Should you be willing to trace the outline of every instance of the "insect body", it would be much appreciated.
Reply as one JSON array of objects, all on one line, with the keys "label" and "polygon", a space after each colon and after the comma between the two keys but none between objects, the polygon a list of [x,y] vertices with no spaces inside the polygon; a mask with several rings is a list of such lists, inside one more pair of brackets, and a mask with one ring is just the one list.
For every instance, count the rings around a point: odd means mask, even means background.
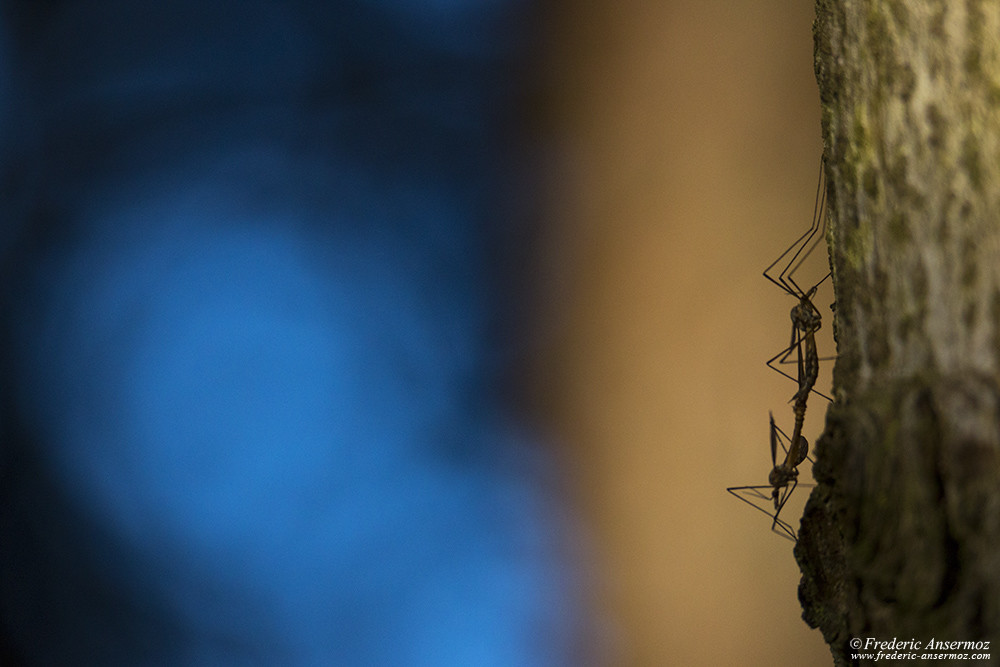
[{"label": "insect body", "polygon": [[793,344],[798,333],[796,348],[798,352],[798,378],[799,388],[792,400],[794,401],[793,410],[795,418],[789,454],[794,450],[800,439],[806,410],[808,396],[813,389],[818,376],[819,360],[814,333],[821,327],[821,319],[810,299],[817,288],[813,287],[809,292],[791,312],[793,327]]}]

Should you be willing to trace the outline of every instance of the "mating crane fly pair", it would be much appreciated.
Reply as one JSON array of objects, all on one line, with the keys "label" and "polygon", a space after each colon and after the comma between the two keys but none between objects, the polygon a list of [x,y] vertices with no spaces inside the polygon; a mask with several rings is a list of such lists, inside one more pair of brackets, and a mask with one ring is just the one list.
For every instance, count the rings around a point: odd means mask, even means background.
[{"label": "mating crane fly pair", "polygon": [[[731,487],[726,491],[772,518],[772,531],[793,541],[797,541],[797,533],[791,525],[780,517],[781,511],[798,484],[798,466],[808,458],[808,444],[802,433],[808,397],[812,392],[827,400],[832,400],[814,388],[818,376],[819,364],[815,335],[821,326],[821,315],[811,301],[820,285],[830,277],[830,272],[806,291],[795,282],[794,274],[825,236],[825,190],[823,174],[821,169],[811,227],[762,272],[765,278],[798,301],[791,311],[792,328],[790,344],[766,362],[769,367],[796,383],[799,387],[792,398],[794,425],[791,438],[775,424],[773,412],[770,416],[770,449],[772,466],[767,485]],[[794,377],[780,367],[786,364],[796,364],[797,373]],[[784,454],[784,460],[779,460],[777,451],[779,444]],[[776,277],[772,273],[778,266],[782,267]],[[773,502],[773,513],[769,508]]]}]

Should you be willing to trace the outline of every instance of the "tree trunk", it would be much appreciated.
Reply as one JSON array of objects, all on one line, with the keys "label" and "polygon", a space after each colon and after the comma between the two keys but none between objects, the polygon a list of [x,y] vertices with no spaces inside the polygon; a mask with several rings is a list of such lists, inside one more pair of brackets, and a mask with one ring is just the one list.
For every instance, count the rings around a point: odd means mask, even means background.
[{"label": "tree trunk", "polygon": [[[839,355],[834,372],[835,399],[816,449],[816,487],[806,509],[795,554],[803,573],[800,591],[806,622],[821,629],[838,665],[859,663],[851,639],[918,642],[917,655],[943,652],[926,648],[929,640],[960,642],[1000,639],[1000,240],[1000,0],[817,0],[815,67],[821,95],[829,217],[828,238],[836,297],[835,332]],[[995,642],[989,649],[960,648],[957,652],[1000,654]]]}]

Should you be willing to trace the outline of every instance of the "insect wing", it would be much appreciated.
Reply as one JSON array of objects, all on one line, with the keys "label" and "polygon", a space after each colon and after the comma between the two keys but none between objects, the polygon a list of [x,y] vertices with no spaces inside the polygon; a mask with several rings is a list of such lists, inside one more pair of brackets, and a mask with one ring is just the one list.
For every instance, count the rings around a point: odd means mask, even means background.
[{"label": "insect wing", "polygon": [[[771,437],[772,461],[776,453],[775,440],[779,444],[783,453],[787,456],[788,452],[788,445],[785,443],[790,443],[790,437],[781,429],[775,424],[772,414],[771,419]],[[797,466],[807,459],[813,465],[814,461],[808,454],[808,443],[803,436],[800,435],[800,450],[802,454],[797,461],[793,462],[793,466]]]},{"label": "insect wing", "polygon": [[[772,467],[776,465],[776,455],[777,433],[780,431],[774,422],[773,413],[769,413],[770,419],[770,450],[772,462]],[[787,454],[787,450],[785,448],[783,443],[782,448]]]}]

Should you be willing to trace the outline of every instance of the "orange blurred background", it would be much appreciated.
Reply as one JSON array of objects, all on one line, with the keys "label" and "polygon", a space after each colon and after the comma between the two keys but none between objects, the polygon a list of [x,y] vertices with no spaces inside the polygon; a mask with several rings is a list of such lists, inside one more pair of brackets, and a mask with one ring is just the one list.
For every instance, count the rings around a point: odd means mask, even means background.
[{"label": "orange blurred background", "polygon": [[[538,364],[533,375],[534,403],[560,446],[585,516],[594,565],[593,602],[605,624],[599,640],[605,652],[595,663],[622,665],[819,665],[832,663],[821,635],[803,622],[797,596],[799,574],[790,542],[770,532],[768,518],[725,493],[728,486],[766,483],[771,464],[768,446],[768,410],[786,431],[791,431],[794,383],[767,369],[763,362],[789,343],[791,299],[761,277],[761,271],[811,223],[821,150],[818,93],[812,69],[812,4],[806,0],[622,2],[592,0],[560,5],[548,15],[542,139],[552,157],[542,287],[546,295]],[[815,303],[825,318],[820,355],[833,355],[829,280]],[[821,430],[826,402],[813,395],[803,431],[811,444]],[[805,285],[820,279],[828,268],[823,245],[798,274]],[[782,516],[797,528],[808,490],[799,489]],[[825,363],[817,389],[829,393],[829,363]],[[812,481],[807,468],[799,479]]]}]

